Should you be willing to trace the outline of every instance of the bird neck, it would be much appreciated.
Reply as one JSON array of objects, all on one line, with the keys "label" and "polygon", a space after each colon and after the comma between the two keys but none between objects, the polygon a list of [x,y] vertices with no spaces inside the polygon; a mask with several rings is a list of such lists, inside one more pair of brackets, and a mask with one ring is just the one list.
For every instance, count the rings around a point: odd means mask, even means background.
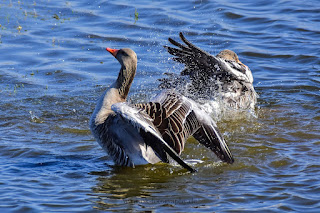
[{"label": "bird neck", "polygon": [[126,100],[127,97],[133,80],[136,72],[136,64],[134,65],[129,66],[127,65],[122,65],[121,69],[118,76],[116,83],[116,88],[118,89],[120,97]]}]

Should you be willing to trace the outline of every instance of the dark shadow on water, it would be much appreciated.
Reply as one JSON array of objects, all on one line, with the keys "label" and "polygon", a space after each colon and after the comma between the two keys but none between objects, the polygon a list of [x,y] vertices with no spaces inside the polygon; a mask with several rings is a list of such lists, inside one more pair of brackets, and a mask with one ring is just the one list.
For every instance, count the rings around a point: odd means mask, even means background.
[{"label": "dark shadow on water", "polygon": [[[187,192],[189,187],[191,186],[189,182],[195,179],[199,179],[199,181],[204,177],[213,182],[218,182],[224,181],[222,177],[225,176],[224,171],[230,165],[219,162],[212,162],[209,160],[206,162],[193,165],[200,172],[196,173],[191,173],[182,168],[177,165],[172,165],[163,163],[159,163],[154,165],[146,165],[136,166],[135,168],[114,166],[110,166],[110,170],[97,171],[93,171],[88,174],[96,176],[97,183],[92,189],[92,193],[88,195],[88,200],[92,202],[95,209],[104,210],[124,210],[133,206],[136,208],[141,208],[141,206],[150,206],[154,205],[167,206],[183,205],[187,202],[196,201]],[[183,195],[177,197],[176,194],[180,194],[181,192]]]},{"label": "dark shadow on water", "polygon": [[97,182],[96,186],[92,188],[92,194],[89,195],[89,200],[93,203],[94,207],[101,210],[111,209],[128,208],[125,206],[132,204],[131,200],[144,200],[158,192],[160,193],[167,190],[171,191],[168,187],[170,181],[175,178],[182,175],[190,176],[191,174],[185,170],[180,168],[176,168],[160,163],[156,165],[150,165],[136,166],[135,168],[112,166],[111,165],[110,170],[90,172],[90,175],[98,176],[96,177]]},{"label": "dark shadow on water", "polygon": [[148,196],[148,190],[153,189],[159,187],[156,185],[165,183],[169,180],[181,175],[190,175],[190,173],[183,169],[179,168],[175,168],[166,164],[160,163],[156,165],[145,165],[137,166],[134,168],[127,167],[111,166],[110,170],[102,171],[94,171],[89,174],[96,175],[98,182],[97,186],[93,188],[93,193],[99,193],[108,194],[112,198],[117,199],[121,199],[133,197],[138,196]]}]

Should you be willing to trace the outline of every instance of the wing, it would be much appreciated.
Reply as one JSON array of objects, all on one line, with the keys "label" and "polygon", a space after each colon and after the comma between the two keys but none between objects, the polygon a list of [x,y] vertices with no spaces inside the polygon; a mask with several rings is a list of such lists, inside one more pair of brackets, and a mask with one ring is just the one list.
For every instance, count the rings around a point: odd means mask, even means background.
[{"label": "wing", "polygon": [[215,72],[215,74],[219,74],[217,68],[219,68],[214,66],[219,64],[219,59],[206,52],[194,45],[185,38],[181,32],[179,35],[181,39],[186,45],[181,44],[174,40],[170,38],[168,39],[170,43],[176,46],[176,48],[167,46],[164,46],[171,55],[176,56],[172,59],[180,63],[185,64],[185,69],[181,73],[181,75],[188,75],[192,78],[202,78],[206,79],[209,76],[213,76]]},{"label": "wing", "polygon": [[170,38],[168,39],[170,43],[176,46],[174,49],[174,47],[164,46],[171,55],[176,56],[172,59],[185,65],[185,69],[181,73],[181,75],[189,75],[192,80],[197,81],[204,83],[209,77],[223,81],[227,81],[236,80],[252,83],[253,79],[252,74],[250,69],[239,61],[238,56],[232,51],[226,50],[222,51],[216,56],[211,55],[198,47],[194,45],[184,37],[180,31],[179,35],[181,39],[186,45],[181,44],[174,40]]},{"label": "wing", "polygon": [[194,138],[200,142],[202,144],[211,150],[223,161],[232,164],[234,161],[233,157],[223,137],[214,121],[210,118],[205,117],[207,118],[203,119],[198,117],[203,117],[203,111],[199,110],[197,110],[196,114],[198,118],[198,119],[202,119],[200,128],[193,134]]},{"label": "wing", "polygon": [[183,151],[185,142],[186,142],[187,138],[195,132],[199,126],[193,114],[191,104],[183,99],[181,95],[177,93],[172,90],[165,90],[153,99],[153,102],[136,104],[135,107],[142,109],[153,119],[153,123],[160,132],[164,140],[179,154]]},{"label": "wing", "polygon": [[197,104],[191,100],[177,93],[173,90],[165,90],[153,99],[153,102],[142,104],[136,104],[136,107],[144,110],[153,120],[153,122],[162,135],[163,139],[179,154],[182,152],[185,143],[189,136],[193,135],[199,142],[212,150],[221,160],[230,163],[234,162],[233,161],[232,155],[226,143],[212,118],[199,108]]},{"label": "wing", "polygon": [[185,168],[192,172],[196,171],[183,161],[179,156],[162,138],[159,132],[155,127],[150,117],[142,111],[138,109],[130,107],[125,103],[117,103],[112,105],[111,109],[116,113],[122,116],[122,118],[128,122],[140,132],[140,134],[144,139],[145,143],[151,147],[156,153],[160,158],[162,160],[166,162],[167,160],[164,155],[164,151],[165,152],[178,163]]},{"label": "wing", "polygon": [[121,138],[118,138],[118,134],[114,133],[112,129],[113,123],[114,123],[115,115],[113,114],[114,115],[109,115],[107,119],[102,123],[94,127],[92,130],[99,144],[109,155],[114,161],[117,165],[127,166],[134,167],[133,163],[123,148]]}]

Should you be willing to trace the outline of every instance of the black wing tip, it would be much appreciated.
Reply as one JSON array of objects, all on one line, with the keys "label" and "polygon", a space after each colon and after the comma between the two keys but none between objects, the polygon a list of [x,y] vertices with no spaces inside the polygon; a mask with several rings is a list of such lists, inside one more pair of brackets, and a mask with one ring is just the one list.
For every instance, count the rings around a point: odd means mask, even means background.
[{"label": "black wing tip", "polygon": [[165,152],[179,164],[184,168],[191,172],[192,173],[196,172],[198,171],[194,169],[184,161],[180,158],[180,157],[169,145],[164,142],[162,144],[165,151]]},{"label": "black wing tip", "polygon": [[199,171],[195,169],[194,169],[191,167],[190,166],[191,170],[187,169],[192,173],[195,173]]},{"label": "black wing tip", "polygon": [[[179,36],[180,38],[184,38],[184,36],[182,32],[179,32]],[[169,36],[168,41],[169,39],[169,42],[173,43],[170,41],[176,42],[171,38]]]},{"label": "black wing tip", "polygon": [[171,44],[172,43],[176,41],[175,40],[169,37],[168,40]]},{"label": "black wing tip", "polygon": [[187,164],[186,163],[186,167],[185,164],[183,167],[189,171],[189,172],[194,173],[198,172],[198,171]]},{"label": "black wing tip", "polygon": [[185,38],[182,32],[179,32],[179,36],[181,39]]},{"label": "black wing tip", "polygon": [[192,47],[191,41],[190,43],[185,37],[181,31],[179,34],[181,40],[190,47]]},{"label": "black wing tip", "polygon": [[235,160],[234,159],[230,151],[227,151],[227,150],[215,147],[206,147],[213,151],[220,160],[225,163],[232,164],[233,164]]},{"label": "black wing tip", "polygon": [[235,160],[234,159],[233,157],[229,158],[228,157],[227,161],[224,161],[229,164],[233,164]]},{"label": "black wing tip", "polygon": [[229,164],[233,164],[235,160],[234,159],[231,153],[232,152],[228,152],[215,149],[210,148],[216,155],[221,161]]},{"label": "black wing tip", "polygon": [[224,150],[223,150],[222,154],[221,151],[219,155],[217,152],[218,157],[224,162],[228,163],[229,164],[233,164],[235,160],[234,159],[230,151]]}]

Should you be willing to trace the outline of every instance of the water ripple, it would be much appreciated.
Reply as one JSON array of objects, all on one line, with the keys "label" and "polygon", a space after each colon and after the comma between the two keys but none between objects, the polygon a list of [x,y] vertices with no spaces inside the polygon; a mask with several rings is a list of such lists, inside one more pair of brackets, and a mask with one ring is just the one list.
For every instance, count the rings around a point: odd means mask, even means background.
[{"label": "water ripple", "polygon": [[[319,9],[315,0],[305,2],[279,1],[194,1],[190,2],[150,1],[141,0],[130,2],[124,0],[114,1],[50,1],[32,1],[2,2],[0,17],[0,46],[2,53],[0,60],[0,117],[0,163],[0,209],[4,211],[77,211],[125,211],[129,209],[136,211],[194,211],[270,211],[274,212],[293,211],[317,211],[320,207],[319,203],[320,183],[317,178],[320,172],[319,159],[320,90]],[[218,119],[218,125],[235,157],[234,165],[222,164],[211,151],[206,149],[193,139],[188,140],[182,158],[197,162],[194,166],[200,171],[195,174],[188,173],[176,165],[159,164],[127,168],[117,168],[93,139],[88,128],[88,122],[97,98],[116,78],[120,65],[105,51],[106,47],[122,48],[129,47],[134,49],[138,56],[138,71],[131,91],[130,102],[144,101],[158,90],[158,79],[166,72],[180,72],[183,67],[172,61],[162,45],[168,45],[168,36],[177,39],[180,31],[184,32],[187,38],[201,48],[213,54],[225,49],[235,50],[242,61],[253,71],[255,88],[259,94],[258,106],[254,114],[247,113],[225,114]]]}]

